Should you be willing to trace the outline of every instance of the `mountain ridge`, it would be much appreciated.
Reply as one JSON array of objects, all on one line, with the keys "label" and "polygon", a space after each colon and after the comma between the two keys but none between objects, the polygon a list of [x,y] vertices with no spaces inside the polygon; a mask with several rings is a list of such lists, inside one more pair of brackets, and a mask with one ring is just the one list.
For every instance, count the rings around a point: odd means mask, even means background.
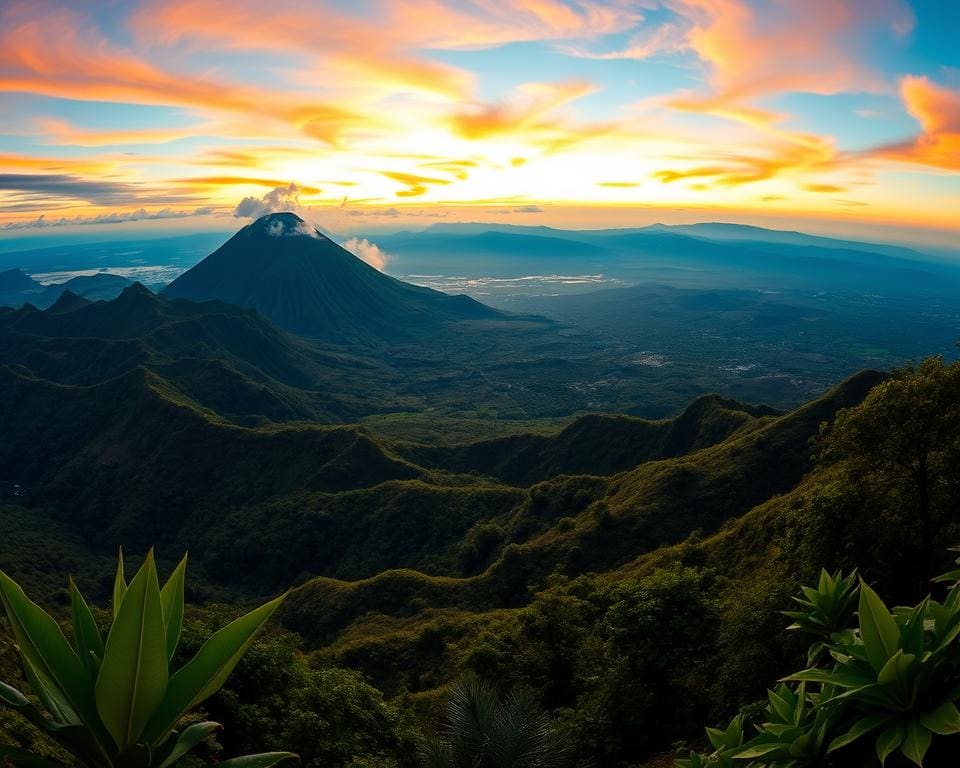
[{"label": "mountain ridge", "polygon": [[380,343],[411,338],[459,321],[502,318],[503,314],[463,295],[450,295],[406,283],[386,275],[351,254],[293,213],[274,213],[261,218],[242,229],[216,251],[172,282],[162,292],[165,297],[198,300],[215,299],[255,309],[284,329],[302,336],[343,343]]}]

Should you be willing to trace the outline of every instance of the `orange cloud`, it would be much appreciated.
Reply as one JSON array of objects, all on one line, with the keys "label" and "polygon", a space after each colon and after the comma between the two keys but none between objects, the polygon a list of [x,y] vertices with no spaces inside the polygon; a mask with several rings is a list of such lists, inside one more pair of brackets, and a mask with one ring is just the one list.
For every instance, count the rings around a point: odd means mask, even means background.
[{"label": "orange cloud", "polygon": [[131,26],[141,39],[168,45],[183,42],[202,43],[205,49],[213,46],[223,50],[253,50],[284,54],[297,53],[313,62],[303,74],[304,83],[315,83],[321,70],[336,76],[338,83],[367,88],[400,89],[437,94],[450,99],[463,97],[473,80],[468,73],[451,66],[409,56],[401,48],[414,41],[394,24],[385,23],[380,13],[371,18],[359,18],[316,3],[299,0],[275,0],[266,14],[262,2],[250,0],[210,0],[201,4],[188,0],[165,0],[142,7],[131,19]]},{"label": "orange cloud", "polygon": [[628,30],[643,18],[636,3],[619,0],[604,3],[581,0],[566,2],[559,0],[502,0],[498,2],[483,1],[459,4],[437,0],[383,0],[379,4],[387,19],[386,24],[410,43],[419,47],[446,49],[477,49],[494,47],[513,42],[591,38]]},{"label": "orange cloud", "polygon": [[[190,186],[201,186],[208,187],[254,185],[272,188],[285,187],[290,183],[284,180],[230,176],[215,176],[211,177],[196,177],[179,179],[175,181]],[[318,188],[304,185],[297,185],[299,193],[310,195],[320,194],[322,190]]]},{"label": "orange cloud", "polygon": [[910,6],[900,0],[808,0],[801,3],[761,3],[750,5],[743,0],[678,0],[675,7],[691,24],[687,37],[690,48],[711,67],[712,103],[736,103],[773,93],[791,92],[836,93],[845,90],[876,90],[882,88],[882,80],[855,58],[853,42],[866,26],[879,25],[901,35],[911,30],[915,22]]},{"label": "orange cloud", "polygon": [[425,194],[429,189],[428,185],[447,185],[452,184],[450,180],[433,177],[429,177],[405,173],[381,171],[380,173],[385,177],[398,182],[406,186],[406,189],[398,190],[395,194],[399,197],[415,197]]},{"label": "orange cloud", "polygon": [[0,169],[7,170],[28,169],[47,172],[70,171],[76,173],[101,174],[108,174],[114,170],[114,166],[107,161],[92,159],[72,159],[54,158],[12,154],[0,154]]},{"label": "orange cloud", "polygon": [[53,143],[60,145],[90,147],[113,146],[131,144],[161,144],[185,138],[190,138],[207,133],[215,136],[219,131],[215,126],[195,126],[183,129],[155,130],[100,131],[80,129],[65,121],[53,119],[41,119],[36,122],[40,131],[51,138]]},{"label": "orange cloud", "polygon": [[802,185],[802,188],[806,191],[817,193],[832,193],[834,194],[846,191],[847,188],[831,184],[821,183],[811,183]]},{"label": "orange cloud", "polygon": [[555,84],[529,83],[518,88],[515,98],[509,101],[495,104],[477,104],[450,117],[449,124],[457,135],[470,140],[480,140],[492,137],[513,136],[524,139],[530,143],[555,148],[585,138],[607,129],[594,126],[569,126],[553,113],[561,107],[594,91],[595,87],[586,81],[571,81]]},{"label": "orange cloud", "polygon": [[336,143],[342,132],[351,127],[370,123],[369,118],[353,114],[337,106],[317,102],[304,104],[303,99],[281,92],[164,71],[127,51],[117,49],[80,18],[68,10],[35,2],[15,2],[6,6],[0,16],[0,91],[29,93],[68,99],[182,107],[203,112],[226,113],[247,118],[256,114],[260,120],[273,120],[293,126],[306,135],[330,143]]},{"label": "orange cloud", "polygon": [[942,87],[921,76],[907,76],[902,79],[900,91],[902,100],[907,110],[920,124],[922,132],[912,141],[889,145],[869,153],[874,156],[892,161],[912,163],[950,171],[960,171],[960,91]]},{"label": "orange cloud", "polygon": [[728,153],[721,156],[721,161],[707,165],[699,165],[678,169],[667,169],[654,172],[650,175],[665,184],[688,179],[705,179],[709,186],[732,187],[771,179],[787,172],[822,170],[831,166],[835,159],[835,151],[831,141],[803,134],[784,134],[785,138],[772,143],[765,154]]}]

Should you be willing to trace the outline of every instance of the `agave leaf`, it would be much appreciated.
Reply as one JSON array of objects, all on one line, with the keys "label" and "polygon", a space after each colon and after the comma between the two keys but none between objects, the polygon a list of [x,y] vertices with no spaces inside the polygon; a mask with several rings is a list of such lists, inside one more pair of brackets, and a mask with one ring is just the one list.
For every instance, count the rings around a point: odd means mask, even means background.
[{"label": "agave leaf", "polygon": [[874,670],[879,673],[887,662],[898,650],[900,631],[894,619],[880,598],[865,582],[861,582],[859,608],[860,630],[867,657]]},{"label": "agave leaf", "polygon": [[36,671],[51,682],[82,721],[93,730],[98,740],[102,743],[104,734],[97,715],[92,682],[88,677],[83,663],[66,640],[57,622],[37,605],[27,598],[22,589],[2,571],[0,571],[0,600],[3,604],[22,657]]},{"label": "agave leaf", "polygon": [[107,639],[103,658],[96,684],[96,704],[103,722],[121,751],[136,744],[150,718],[164,697],[168,682],[168,663],[159,585],[152,550],[128,588]]},{"label": "agave leaf", "polygon": [[77,653],[83,662],[91,679],[95,679],[99,665],[97,660],[102,660],[104,648],[102,635],[94,619],[89,607],[72,578],[70,578],[69,584],[74,640]]},{"label": "agave leaf", "polygon": [[214,731],[223,728],[219,723],[207,721],[194,724],[186,728],[173,742],[171,751],[165,757],[155,768],[167,768],[175,763]]},{"label": "agave leaf", "polygon": [[0,681],[0,702],[9,707],[16,710],[29,721],[43,730],[47,731],[58,726],[33,705],[22,692]]},{"label": "agave leaf", "polygon": [[164,622],[166,629],[166,638],[167,656],[169,660],[173,659],[180,637],[184,612],[184,588],[186,567],[188,558],[186,553],[161,590],[161,600]]},{"label": "agave leaf", "polygon": [[904,654],[902,650],[898,650],[887,662],[878,674],[877,678],[877,682],[884,685],[893,685],[897,686],[899,690],[905,692],[907,687],[910,668],[915,660],[915,656],[911,654]]},{"label": "agave leaf", "polygon": [[43,706],[52,717],[54,721],[60,724],[75,724],[80,722],[79,717],[57,686],[34,667],[28,659],[24,657],[22,665],[25,677],[31,688],[40,700]]},{"label": "agave leaf", "polygon": [[888,715],[875,715],[862,718],[855,722],[847,732],[832,740],[826,752],[829,753],[848,745],[856,741],[865,735],[890,722],[892,717]]},{"label": "agave leaf", "polygon": [[170,679],[166,694],[150,721],[144,735],[150,742],[156,742],[168,733],[185,713],[217,691],[224,683],[255,637],[286,597],[286,593],[237,619],[208,638],[194,658],[173,675]]},{"label": "agave leaf", "polygon": [[768,699],[771,707],[776,714],[780,717],[783,722],[791,722],[793,714],[793,710],[791,704],[778,693],[768,689]]},{"label": "agave leaf", "polygon": [[960,712],[954,702],[946,702],[933,711],[920,716],[920,721],[922,725],[932,732],[939,735],[951,735],[960,732]]},{"label": "agave leaf", "polygon": [[902,743],[905,737],[906,729],[904,722],[897,722],[890,726],[881,733],[876,742],[876,750],[877,756],[883,766],[886,760]]},{"label": "agave leaf", "polygon": [[114,620],[116,620],[121,605],[127,589],[127,584],[124,575],[124,568],[123,551],[121,546],[118,553],[118,563],[113,590],[112,608]]},{"label": "agave leaf", "polygon": [[242,756],[222,761],[218,764],[219,768],[270,768],[280,762],[287,759],[297,759],[299,755],[289,752],[269,752],[265,753]]},{"label": "agave leaf", "polygon": [[15,768],[64,768],[58,763],[47,760],[28,751],[10,746],[0,745],[0,764],[11,766]]},{"label": "agave leaf", "polygon": [[900,748],[903,755],[918,766],[922,766],[924,757],[932,741],[932,736],[929,730],[925,727],[917,720],[911,720],[906,726],[906,734]]},{"label": "agave leaf", "polygon": [[[55,722],[46,716],[29,701],[24,694],[8,685],[0,682],[0,703],[18,711],[23,717],[53,738],[73,754],[87,757],[90,762],[108,764],[109,760],[101,747],[96,741],[91,731],[81,724],[63,724]],[[20,765],[15,759],[14,764]]]},{"label": "agave leaf", "polygon": [[745,748],[736,752],[735,757],[739,759],[757,758],[772,754],[772,753],[783,750],[784,745],[777,743],[772,743],[768,744],[757,744],[752,746],[748,744]]}]

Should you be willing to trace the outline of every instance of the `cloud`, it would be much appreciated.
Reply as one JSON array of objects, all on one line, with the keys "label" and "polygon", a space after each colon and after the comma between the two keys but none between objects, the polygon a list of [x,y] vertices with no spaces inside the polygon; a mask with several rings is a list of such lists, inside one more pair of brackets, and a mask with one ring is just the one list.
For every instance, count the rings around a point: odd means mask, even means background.
[{"label": "cloud", "polygon": [[651,29],[643,28],[631,37],[629,45],[625,48],[608,51],[596,51],[576,46],[562,47],[563,52],[575,57],[599,60],[644,60],[657,55],[679,53],[689,49],[687,32],[679,23],[668,22]]},{"label": "cloud", "polygon": [[465,110],[458,111],[449,118],[450,127],[457,135],[471,140],[510,135],[524,136],[535,141],[556,138],[558,133],[572,133],[578,129],[564,130],[562,122],[550,114],[564,105],[595,91],[597,87],[581,79],[558,83],[528,83],[520,86],[511,100],[492,104],[476,104]]},{"label": "cloud", "polygon": [[9,2],[0,9],[0,91],[40,95],[63,99],[177,107],[246,122],[248,132],[251,119],[256,116],[256,132],[266,132],[281,125],[287,130],[291,128],[306,136],[335,146],[347,128],[375,123],[369,116],[355,114],[338,105],[304,97],[303,93],[169,71],[115,44],[104,36],[94,24],[71,9],[43,0],[27,2]]},{"label": "cloud", "polygon": [[314,226],[313,228],[304,221],[297,222],[292,225],[278,220],[271,220],[266,230],[266,235],[272,237],[280,237],[305,236],[319,239],[319,234]]},{"label": "cloud", "polygon": [[365,239],[361,239],[356,237],[352,237],[343,244],[343,247],[367,263],[379,270],[383,271],[392,257],[388,254],[380,249],[377,245]]},{"label": "cloud", "polygon": [[113,204],[127,200],[134,196],[136,188],[132,185],[118,182],[94,181],[67,174],[0,174],[0,190],[21,193],[25,196],[53,196],[62,198],[81,200],[98,205]]},{"label": "cloud", "polygon": [[276,188],[259,198],[249,196],[243,198],[235,208],[233,213],[234,217],[257,219],[270,213],[291,211],[296,212],[301,208],[300,201],[301,187],[292,182],[288,186]]},{"label": "cloud", "polygon": [[396,191],[396,196],[401,197],[413,197],[425,194],[428,190],[428,185],[448,185],[452,183],[451,180],[434,177],[430,177],[399,172],[385,171],[380,171],[381,175],[398,182],[406,186],[406,188]]},{"label": "cloud", "polygon": [[541,213],[545,210],[543,208],[537,205],[529,204],[531,205],[526,205],[517,207],[512,209],[512,213]]},{"label": "cloud", "polygon": [[910,6],[901,0],[809,0],[786,3],[748,3],[744,0],[677,0],[671,5],[688,26],[687,44],[709,68],[713,93],[704,99],[705,104],[737,104],[765,95],[792,92],[830,94],[848,90],[882,90],[883,79],[857,59],[858,42],[866,32],[879,30],[901,37],[913,28],[915,20]]},{"label": "cloud", "polygon": [[834,194],[846,191],[846,188],[838,185],[822,183],[810,183],[802,185],[802,189],[809,192],[820,193],[827,193]]},{"label": "cloud", "polygon": [[66,146],[97,147],[139,144],[163,144],[186,138],[194,138],[204,135],[217,135],[224,129],[211,124],[199,124],[177,129],[109,130],[94,130],[82,129],[62,120],[50,118],[41,118],[36,121],[37,128],[48,138],[46,143]]},{"label": "cloud", "polygon": [[906,110],[920,123],[921,133],[910,141],[891,144],[869,152],[869,156],[895,161],[928,166],[949,171],[960,171],[960,90],[946,88],[923,76],[905,76],[900,83],[900,94]]},{"label": "cloud", "polygon": [[3,225],[0,229],[8,230],[38,229],[56,227],[114,224],[129,222],[187,218],[197,216],[210,215],[216,213],[216,209],[210,206],[203,206],[190,211],[184,211],[165,208],[154,211],[148,211],[143,208],[127,212],[115,212],[93,216],[86,216],[64,217],[57,219],[48,219],[46,215],[40,215],[37,219],[21,222],[10,222]]}]

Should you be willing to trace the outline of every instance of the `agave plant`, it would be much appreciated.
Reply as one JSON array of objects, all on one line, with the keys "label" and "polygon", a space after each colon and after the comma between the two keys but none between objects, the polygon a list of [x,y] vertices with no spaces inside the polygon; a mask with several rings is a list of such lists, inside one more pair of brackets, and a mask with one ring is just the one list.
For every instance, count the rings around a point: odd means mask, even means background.
[{"label": "agave plant", "polygon": [[958,638],[960,634],[960,590],[952,589],[945,604],[940,604],[928,598],[915,607],[889,610],[878,595],[865,583],[861,583],[857,631],[842,633],[829,649],[836,664],[830,669],[808,669],[791,676],[790,680],[816,682],[843,690],[829,702],[842,702],[851,715],[849,729],[833,740],[828,751],[833,752],[873,732],[879,732],[875,743],[876,753],[881,765],[897,750],[912,763],[921,766],[935,736],[946,736],[960,733],[960,711],[955,704],[960,698]]},{"label": "agave plant", "polygon": [[730,722],[725,729],[710,728],[706,729],[707,736],[715,752],[705,755],[691,753],[689,758],[676,760],[677,768],[732,768],[736,765],[734,761],[744,747],[746,723],[744,715],[738,714]]},{"label": "agave plant", "polygon": [[484,681],[470,678],[456,684],[451,692],[446,719],[439,733],[426,741],[421,758],[425,768],[565,768],[573,765],[573,745],[555,726],[551,719],[531,696],[513,691],[502,697],[494,686]]},{"label": "agave plant", "polygon": [[[809,667],[784,679],[797,687],[784,684],[769,693],[769,705],[753,737],[745,738],[743,715],[735,717],[726,730],[706,730],[715,752],[678,761],[680,768],[798,768],[808,766],[862,764],[864,746],[876,755],[874,765],[883,766],[892,755],[921,767],[931,750],[952,751],[948,743],[937,740],[960,733],[960,569],[938,578],[951,584],[942,604],[928,597],[917,606],[889,609],[872,588],[852,575],[822,573],[817,588],[805,587],[796,601],[803,610],[786,612],[794,621],[790,628],[811,634],[817,639],[808,655]],[[863,742],[869,735],[873,744]]]},{"label": "agave plant", "polygon": [[808,665],[813,665],[827,650],[827,642],[832,636],[848,627],[857,605],[858,583],[856,571],[846,576],[838,571],[832,575],[823,568],[816,588],[805,586],[801,587],[802,594],[792,599],[800,605],[800,610],[782,612],[795,621],[787,628],[815,636],[817,640],[810,646],[808,653]]},{"label": "agave plant", "polygon": [[[175,671],[170,668],[180,639],[184,608],[184,585],[187,557],[183,558],[161,589],[152,549],[129,585],[125,579],[121,551],[113,591],[111,626],[104,637],[76,583],[69,581],[73,643],[68,642],[56,620],[28,598],[18,584],[0,570],[0,597],[19,652],[26,680],[39,701],[39,707],[20,691],[0,681],[0,702],[15,710],[61,745],[72,756],[74,764],[91,768],[170,768],[221,725],[213,722],[197,722],[178,731],[178,724],[187,713],[222,687],[234,667],[286,595],[276,598],[236,620],[211,636],[191,660]],[[219,764],[225,768],[267,768],[295,755],[286,751],[232,758]],[[22,750],[0,746],[0,761],[24,768],[60,768],[57,764]]]},{"label": "agave plant", "polygon": [[819,693],[807,692],[805,683],[800,683],[795,689],[783,683],[774,691],[768,691],[768,702],[763,723],[757,726],[757,735],[750,739],[733,757],[739,761],[760,761],[770,768],[797,768],[801,766],[821,765],[827,750],[827,735],[838,715],[838,705],[829,703],[833,695],[833,689],[827,686]]}]

